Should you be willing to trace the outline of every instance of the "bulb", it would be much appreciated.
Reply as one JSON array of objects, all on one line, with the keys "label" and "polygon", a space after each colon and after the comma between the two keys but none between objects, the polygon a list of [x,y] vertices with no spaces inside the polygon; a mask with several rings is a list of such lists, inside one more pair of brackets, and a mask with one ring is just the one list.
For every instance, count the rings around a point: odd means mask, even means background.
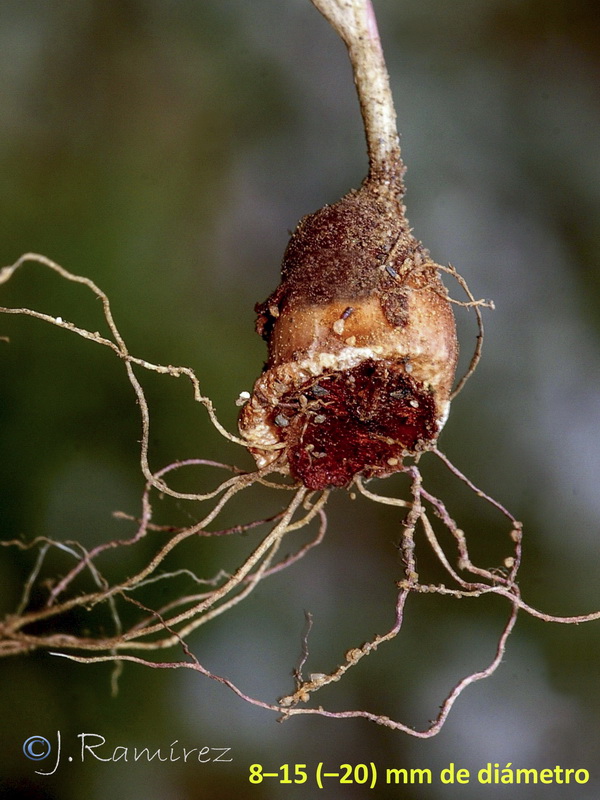
[{"label": "bulb", "polygon": [[406,455],[415,455],[434,445],[448,415],[458,353],[454,315],[438,270],[425,248],[411,234],[398,193],[386,183],[367,179],[359,190],[348,193],[339,201],[303,218],[290,239],[283,259],[281,283],[265,302],[257,306],[257,330],[268,343],[268,361],[240,415],[239,427],[258,465],[287,472],[310,489],[348,486],[356,475],[381,476],[400,470]]}]

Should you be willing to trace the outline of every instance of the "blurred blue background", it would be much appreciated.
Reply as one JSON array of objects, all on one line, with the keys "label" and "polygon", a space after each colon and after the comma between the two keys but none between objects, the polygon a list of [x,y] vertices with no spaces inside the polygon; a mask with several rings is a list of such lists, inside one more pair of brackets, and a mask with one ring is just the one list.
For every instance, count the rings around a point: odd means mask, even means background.
[{"label": "blurred blue background", "polygon": [[[362,130],[345,49],[307,0],[81,0],[76,3],[3,0],[0,11],[0,212],[2,263],[10,264],[23,252],[37,250],[105,289],[131,353],[151,361],[192,366],[225,425],[234,430],[238,393],[250,389],[266,355],[253,330],[253,305],[273,290],[289,232],[301,217],[359,185],[367,169]],[[577,614],[600,608],[599,562],[600,277],[600,17],[596,0],[375,0],[407,162],[407,215],[438,262],[456,265],[477,297],[493,298],[497,310],[486,313],[484,361],[454,406],[440,445],[462,470],[524,521],[526,534],[521,584],[526,601],[552,614]],[[441,769],[451,762],[475,772],[488,762],[515,766],[588,768],[588,785],[523,787],[418,785],[406,790],[378,785],[371,796],[461,800],[504,797],[585,800],[599,797],[600,622],[576,627],[547,624],[521,616],[499,672],[462,695],[439,737],[421,742],[363,721],[298,717],[278,726],[275,715],[246,705],[223,687],[190,672],[157,672],[126,664],[116,699],[110,696],[110,666],[73,664],[42,653],[2,661],[1,670],[0,781],[4,798],[226,798],[238,793],[261,798],[316,797],[315,787],[248,783],[248,765],[376,762],[378,766]],[[3,538],[49,536],[92,544],[132,531],[111,512],[139,513],[138,412],[121,364],[107,351],[35,320],[2,316],[0,349],[0,523]],[[315,616],[308,672],[332,669],[345,651],[392,624],[395,580],[401,576],[398,513],[335,493],[326,541],[297,566],[263,584],[246,602],[189,638],[200,661],[268,702],[291,690],[306,608]],[[369,708],[423,729],[455,681],[489,662],[509,608],[499,600],[460,601],[424,596],[411,599],[404,633],[322,695],[328,708]],[[214,434],[184,382],[144,375],[153,420],[151,461],[155,468],[186,457],[219,458],[249,468],[249,457]],[[39,777],[20,749],[31,734],[54,740],[58,729],[73,752],[77,734],[94,731],[115,746],[232,747],[231,764],[64,762],[52,777]],[[0,304],[34,307],[96,330],[103,326],[98,301],[33,266],[0,289]],[[478,564],[494,566],[509,552],[505,525],[442,470],[423,461],[427,479],[466,531]],[[2,549],[0,557],[3,612],[14,611],[32,556]],[[209,575],[234,562],[243,544],[206,542],[182,556],[203,561],[187,565]],[[274,499],[257,494],[236,504],[227,520],[250,519]],[[146,542],[112,566],[131,573],[154,549]],[[319,796],[364,798],[367,787],[329,785]],[[459,316],[465,362],[475,341],[472,319]],[[195,510],[181,503],[160,511],[164,519],[192,519]]]}]

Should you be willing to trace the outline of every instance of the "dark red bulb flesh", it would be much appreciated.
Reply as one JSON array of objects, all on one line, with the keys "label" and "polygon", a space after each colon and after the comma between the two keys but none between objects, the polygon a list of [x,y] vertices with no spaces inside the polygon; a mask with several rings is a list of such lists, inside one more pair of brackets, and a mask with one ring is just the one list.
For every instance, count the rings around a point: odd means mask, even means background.
[{"label": "dark red bulb flesh", "polygon": [[406,373],[402,364],[379,360],[367,359],[351,369],[324,375],[283,396],[273,415],[274,424],[279,426],[286,441],[289,467],[292,475],[311,490],[347,486],[358,473],[370,476],[395,472],[405,453],[415,453],[436,437],[435,404],[433,396]]}]

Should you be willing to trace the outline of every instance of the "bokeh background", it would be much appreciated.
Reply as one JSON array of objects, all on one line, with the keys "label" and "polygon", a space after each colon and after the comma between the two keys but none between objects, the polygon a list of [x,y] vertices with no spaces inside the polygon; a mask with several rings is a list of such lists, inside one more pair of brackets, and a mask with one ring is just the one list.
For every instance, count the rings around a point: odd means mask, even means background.
[{"label": "bokeh background", "polygon": [[[7,265],[24,252],[37,250],[105,288],[131,352],[148,360],[193,366],[225,425],[234,429],[238,392],[250,389],[266,354],[253,329],[253,306],[274,288],[286,239],[301,216],[335,200],[363,178],[366,166],[362,130],[345,50],[307,0],[3,0],[0,9],[0,259]],[[600,16],[594,0],[375,0],[403,138],[410,223],[438,261],[458,266],[476,296],[494,299],[496,311],[487,313],[484,361],[454,406],[440,445],[459,467],[524,521],[526,534],[521,584],[526,600],[552,614],[582,613],[600,608],[599,559],[600,281]],[[437,739],[421,742],[363,721],[298,717],[284,724],[199,675],[125,666],[117,698],[111,696],[109,666],[79,666],[42,653],[1,663],[0,783],[4,798],[148,798],[293,797],[530,798],[590,800],[600,793],[600,622],[575,627],[547,624],[522,616],[497,674],[464,693]],[[131,530],[111,512],[138,513],[142,482],[138,462],[139,418],[121,363],[105,350],[35,320],[2,316],[0,349],[0,522],[3,538],[43,535],[95,544]],[[387,628],[393,615],[394,579],[400,576],[399,514],[335,494],[327,539],[298,566],[262,585],[248,601],[190,638],[202,662],[269,702],[291,690],[306,609],[315,616],[308,671],[331,669],[346,649]],[[412,599],[404,633],[321,698],[332,708],[369,708],[424,729],[455,680],[489,661],[508,609],[500,600],[460,601],[426,596]],[[151,461],[156,468],[177,458],[201,456],[250,465],[246,455],[214,434],[182,381],[145,376],[153,420]],[[53,777],[38,776],[20,747],[34,733],[54,740],[60,730],[66,754],[82,731],[102,734],[110,746],[232,747],[233,762],[225,764],[63,762]],[[322,762],[329,765],[375,761],[379,767],[431,768],[433,784],[402,787],[249,785],[248,766]],[[33,266],[1,289],[0,304],[33,307],[96,329],[102,325],[97,300]],[[506,526],[433,463],[426,477],[466,531],[479,562],[492,567],[507,554]],[[450,761],[475,773],[488,762],[523,767],[587,767],[592,777],[586,786],[443,786],[436,777]],[[3,549],[0,553],[2,611],[13,611],[32,557]],[[211,575],[237,555],[236,545],[202,543],[187,565]],[[228,519],[248,519],[274,500],[263,496],[238,502]],[[475,327],[466,315],[460,321],[465,360],[474,341]],[[154,549],[147,543],[122,557],[131,571]],[[177,506],[169,512],[193,520],[194,509]]]}]

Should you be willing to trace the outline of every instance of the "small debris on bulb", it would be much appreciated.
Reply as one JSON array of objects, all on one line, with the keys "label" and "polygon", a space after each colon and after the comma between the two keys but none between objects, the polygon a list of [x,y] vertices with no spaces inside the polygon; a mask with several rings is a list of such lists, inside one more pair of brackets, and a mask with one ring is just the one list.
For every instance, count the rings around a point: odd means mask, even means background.
[{"label": "small debris on bulb", "polygon": [[249,401],[251,396],[249,391],[242,391],[235,402],[236,406],[240,407],[245,405]]},{"label": "small debris on bulb", "polygon": [[333,329],[336,334],[340,335],[344,332],[345,324],[345,320],[341,318],[335,320],[332,326]]}]

